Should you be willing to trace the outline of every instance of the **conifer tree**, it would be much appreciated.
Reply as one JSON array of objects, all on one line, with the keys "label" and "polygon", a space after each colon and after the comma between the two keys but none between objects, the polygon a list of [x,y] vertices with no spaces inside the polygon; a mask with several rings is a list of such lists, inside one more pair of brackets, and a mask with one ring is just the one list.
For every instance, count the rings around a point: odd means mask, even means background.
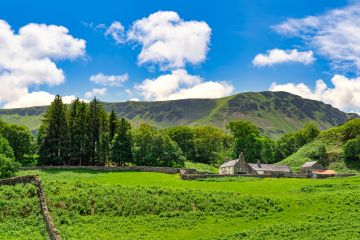
[{"label": "conifer tree", "polygon": [[68,157],[70,152],[69,149],[69,136],[66,105],[63,103],[62,98],[57,94],[55,98],[51,104],[47,112],[44,117],[43,122],[44,126],[41,130],[41,134],[40,135],[43,139],[40,140],[40,156],[42,157],[41,162],[46,165],[61,165],[67,163]]},{"label": "conifer tree", "polygon": [[121,118],[119,122],[119,123],[116,134],[113,141],[112,154],[112,160],[118,164],[123,165],[127,162],[132,162],[132,145],[131,126],[130,124],[125,118]]},{"label": "conifer tree", "polygon": [[112,141],[113,140],[117,130],[118,120],[118,119],[114,110],[114,108],[113,108],[110,114],[109,119],[109,133],[110,141]]}]

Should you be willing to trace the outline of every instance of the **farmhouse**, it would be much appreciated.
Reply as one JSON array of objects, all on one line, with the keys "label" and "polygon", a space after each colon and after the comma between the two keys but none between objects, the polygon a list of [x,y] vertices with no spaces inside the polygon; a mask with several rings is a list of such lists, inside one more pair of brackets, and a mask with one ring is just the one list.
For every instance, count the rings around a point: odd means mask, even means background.
[{"label": "farmhouse", "polygon": [[285,165],[263,164],[258,161],[257,163],[247,163],[244,158],[244,154],[242,153],[241,153],[238,159],[227,161],[219,167],[219,174],[223,175],[232,174],[242,174],[246,173],[249,174],[270,175],[289,174],[292,172],[291,171],[289,167]]},{"label": "farmhouse", "polygon": [[309,162],[306,162],[306,163],[302,165],[301,169],[301,173],[309,175],[314,171],[322,170],[326,170],[325,169],[318,161],[313,161]]},{"label": "farmhouse", "polygon": [[232,160],[224,162],[219,168],[219,174],[223,175],[232,174],[242,174],[247,173],[251,170],[249,166],[246,162],[244,158],[244,154],[242,152],[239,156],[239,159]]}]

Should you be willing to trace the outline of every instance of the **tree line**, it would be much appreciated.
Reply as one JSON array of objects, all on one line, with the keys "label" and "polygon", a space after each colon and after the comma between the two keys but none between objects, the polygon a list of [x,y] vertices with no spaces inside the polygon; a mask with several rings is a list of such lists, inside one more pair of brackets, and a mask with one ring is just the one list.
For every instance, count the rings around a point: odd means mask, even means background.
[{"label": "tree line", "polygon": [[[12,169],[11,162],[17,162],[23,166],[38,165],[66,165],[81,166],[137,165],[183,167],[186,161],[210,164],[217,166],[224,162],[224,160],[237,158],[242,151],[245,156],[245,160],[249,162],[255,162],[259,160],[264,163],[274,163],[282,160],[295,152],[304,145],[310,142],[319,135],[321,129],[314,123],[310,122],[305,124],[303,128],[295,132],[286,134],[277,140],[271,139],[263,134],[260,129],[248,121],[235,121],[228,123],[226,129],[221,129],[211,126],[179,126],[163,129],[159,129],[147,124],[142,124],[134,128],[126,118],[116,116],[114,108],[110,113],[106,112],[101,102],[95,98],[88,104],[75,98],[69,105],[63,103],[61,96],[57,95],[42,118],[42,123],[35,141],[32,134],[26,127],[0,122],[0,153],[1,165],[8,169]],[[358,125],[347,131],[349,142],[345,150],[346,156],[353,158],[359,158],[359,138],[353,139],[353,135],[358,137]],[[325,146],[317,151],[314,157],[321,158],[326,152]]]}]

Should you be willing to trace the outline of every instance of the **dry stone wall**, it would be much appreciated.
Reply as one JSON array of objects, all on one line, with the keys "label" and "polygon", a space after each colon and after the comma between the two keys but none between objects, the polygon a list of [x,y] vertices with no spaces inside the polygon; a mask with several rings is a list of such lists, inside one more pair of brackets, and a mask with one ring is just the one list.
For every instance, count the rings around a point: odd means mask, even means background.
[{"label": "dry stone wall", "polygon": [[42,186],[40,178],[37,176],[31,175],[27,175],[29,176],[23,176],[5,179],[0,180],[0,186],[3,185],[9,185],[13,186],[17,184],[25,184],[34,183],[34,184],[36,188],[39,199],[40,208],[44,219],[47,232],[50,239],[51,240],[61,240],[60,234],[56,228],[52,218],[48,209],[45,194],[45,192]]}]

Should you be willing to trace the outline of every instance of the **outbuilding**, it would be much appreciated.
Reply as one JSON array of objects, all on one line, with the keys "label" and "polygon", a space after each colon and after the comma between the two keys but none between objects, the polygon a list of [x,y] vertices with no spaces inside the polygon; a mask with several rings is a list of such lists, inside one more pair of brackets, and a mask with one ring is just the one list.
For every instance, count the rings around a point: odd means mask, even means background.
[{"label": "outbuilding", "polygon": [[311,162],[306,162],[306,163],[302,165],[301,169],[301,173],[304,174],[309,175],[314,171],[322,170],[326,170],[326,168],[321,165],[318,161],[309,161]]},{"label": "outbuilding", "polygon": [[250,166],[251,170],[250,174],[267,175],[283,175],[290,174],[291,172],[290,168],[286,165],[281,165],[267,164],[263,164],[258,161],[257,163],[249,163],[248,165]]}]

